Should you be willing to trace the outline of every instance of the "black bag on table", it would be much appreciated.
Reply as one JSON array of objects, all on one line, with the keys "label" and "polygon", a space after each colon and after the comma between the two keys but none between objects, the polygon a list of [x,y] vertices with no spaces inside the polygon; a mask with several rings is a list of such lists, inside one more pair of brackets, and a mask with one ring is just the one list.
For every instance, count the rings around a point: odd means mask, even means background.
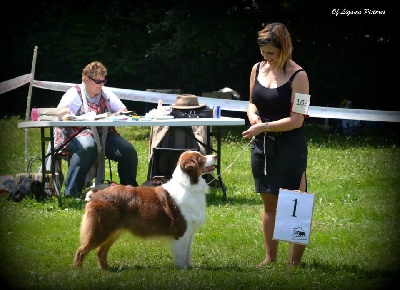
[{"label": "black bag on table", "polygon": [[177,95],[174,104],[171,105],[172,110],[170,114],[176,118],[213,118],[213,109],[208,107],[207,107],[205,103],[199,103],[198,99],[196,95],[188,94]]},{"label": "black bag on table", "polygon": [[202,107],[204,108],[192,109],[175,109],[173,108],[170,114],[176,118],[212,118],[213,116],[213,109],[208,107]]}]

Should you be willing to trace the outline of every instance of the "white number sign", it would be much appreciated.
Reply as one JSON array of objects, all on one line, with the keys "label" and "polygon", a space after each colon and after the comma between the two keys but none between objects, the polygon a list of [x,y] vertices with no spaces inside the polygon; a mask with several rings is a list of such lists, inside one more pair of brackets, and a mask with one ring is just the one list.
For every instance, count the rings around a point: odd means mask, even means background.
[{"label": "white number sign", "polygon": [[297,191],[292,191],[284,189],[280,189],[278,198],[277,209],[273,239],[278,240],[282,240],[294,243],[303,244],[308,244],[310,235],[314,202],[314,194]]}]

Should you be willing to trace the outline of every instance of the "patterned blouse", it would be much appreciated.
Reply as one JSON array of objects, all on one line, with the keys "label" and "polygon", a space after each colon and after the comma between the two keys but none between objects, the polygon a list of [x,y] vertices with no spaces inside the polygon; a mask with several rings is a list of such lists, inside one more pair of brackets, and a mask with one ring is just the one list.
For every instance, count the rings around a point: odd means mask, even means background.
[{"label": "patterned blouse", "polygon": [[[93,131],[89,128],[75,127],[55,127],[54,132],[55,147],[60,148],[64,147],[70,140],[77,136],[90,136],[94,137]],[[110,100],[105,97],[102,91],[98,102],[95,103],[87,102],[88,107],[89,111],[93,111],[97,114],[101,114],[111,112],[110,106],[109,104]],[[77,91],[80,97],[82,103],[76,114],[78,116],[87,113],[85,110],[84,105],[81,88],[78,84],[74,86]],[[108,132],[113,132],[117,134],[119,133],[114,126],[108,127]],[[103,127],[96,127],[99,136],[101,136]]]}]

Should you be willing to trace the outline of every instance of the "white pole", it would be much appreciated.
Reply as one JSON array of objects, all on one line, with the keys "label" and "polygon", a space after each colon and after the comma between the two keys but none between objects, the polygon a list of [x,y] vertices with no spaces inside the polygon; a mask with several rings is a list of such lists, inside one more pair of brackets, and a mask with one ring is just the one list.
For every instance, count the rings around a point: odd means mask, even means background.
[{"label": "white pole", "polygon": [[[27,99],[27,105],[26,110],[25,121],[29,121],[30,117],[32,88],[34,78],[36,61],[37,55],[37,51],[38,47],[36,46],[35,45],[34,52],[32,61],[31,76]],[[29,160],[28,152],[29,134],[27,127],[25,130],[25,167],[24,171],[27,168]]]}]

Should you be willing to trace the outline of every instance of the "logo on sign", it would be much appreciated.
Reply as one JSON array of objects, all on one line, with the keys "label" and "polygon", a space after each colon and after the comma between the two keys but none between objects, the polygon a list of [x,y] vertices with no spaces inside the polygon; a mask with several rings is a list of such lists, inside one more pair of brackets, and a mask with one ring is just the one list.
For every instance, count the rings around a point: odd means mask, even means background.
[{"label": "logo on sign", "polygon": [[293,231],[292,238],[294,240],[307,240],[306,234],[305,230],[301,227],[295,227],[294,229],[293,227]]}]

